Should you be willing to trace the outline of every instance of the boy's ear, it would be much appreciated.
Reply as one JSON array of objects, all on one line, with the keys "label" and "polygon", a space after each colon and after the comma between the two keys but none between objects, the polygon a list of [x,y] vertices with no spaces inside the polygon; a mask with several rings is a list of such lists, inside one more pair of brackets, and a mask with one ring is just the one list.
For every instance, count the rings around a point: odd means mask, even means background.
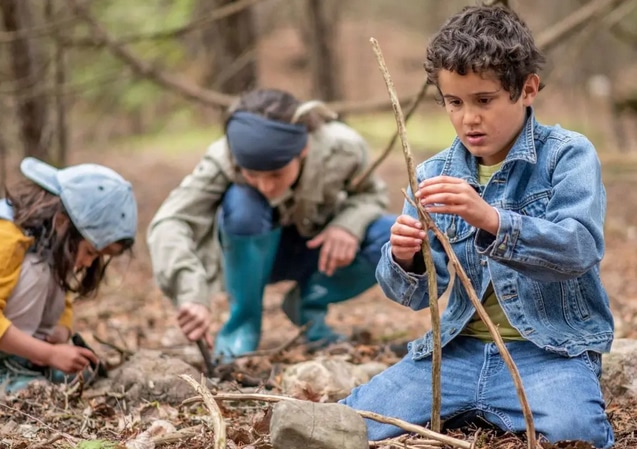
[{"label": "boy's ear", "polygon": [[532,74],[528,76],[522,91],[522,100],[524,106],[531,106],[536,96],[539,91],[540,85],[540,77],[536,74]]}]

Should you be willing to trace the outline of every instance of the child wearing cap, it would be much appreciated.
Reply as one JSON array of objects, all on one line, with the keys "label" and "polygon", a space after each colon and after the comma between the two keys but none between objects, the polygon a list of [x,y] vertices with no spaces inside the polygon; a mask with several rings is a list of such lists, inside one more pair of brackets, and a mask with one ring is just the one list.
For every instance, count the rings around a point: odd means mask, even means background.
[{"label": "child wearing cap", "polygon": [[78,165],[59,170],[34,158],[25,158],[20,165],[21,172],[27,179],[7,190],[7,199],[0,199],[0,383],[8,393],[23,389],[30,382],[37,379],[60,380],[60,373],[76,374],[98,361],[94,353],[86,348],[69,344],[73,316],[72,295],[89,296],[97,292],[110,258],[122,254],[133,246],[137,227],[137,207],[131,185],[113,170],[94,164]]},{"label": "child wearing cap", "polygon": [[301,103],[290,93],[264,88],[245,93],[230,110],[226,123],[226,135],[212,144],[199,164],[166,199],[149,226],[148,239],[155,277],[161,289],[178,306],[178,323],[189,340],[204,338],[212,345],[208,329],[211,320],[210,305],[211,296],[225,287],[230,301],[230,317],[216,337],[213,353],[225,359],[256,350],[261,334],[263,293],[265,285],[283,280],[296,281],[296,285],[284,297],[283,310],[294,324],[308,326],[306,337],[309,342],[327,343],[343,338],[325,324],[329,304],[353,298],[375,284],[375,268],[395,217],[386,215],[387,198],[384,184],[373,175],[355,189],[352,182],[368,165],[368,146],[359,134],[341,122],[319,101]]}]

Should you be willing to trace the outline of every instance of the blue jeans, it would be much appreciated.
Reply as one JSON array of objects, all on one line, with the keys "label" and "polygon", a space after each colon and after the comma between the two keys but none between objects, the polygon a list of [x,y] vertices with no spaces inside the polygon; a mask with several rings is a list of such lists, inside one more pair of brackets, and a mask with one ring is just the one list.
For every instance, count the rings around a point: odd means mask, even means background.
[{"label": "blue jeans", "polygon": [[[614,442],[613,432],[606,415],[599,380],[601,361],[599,354],[590,352],[570,358],[543,350],[527,341],[505,343],[520,373],[525,391],[533,414],[536,431],[552,442],[563,440],[580,440],[590,442],[599,448],[610,448]],[[505,431],[524,433],[526,429],[521,409],[510,373],[495,344],[468,337],[458,337],[443,348],[441,374],[442,401],[441,417],[449,428],[483,419]],[[376,376],[368,383],[355,388],[350,395],[340,402],[355,409],[370,411],[421,425],[429,423],[431,415],[431,356],[415,361],[410,353],[399,362]],[[380,440],[405,433],[397,427],[366,420],[369,440]]]},{"label": "blue jeans", "polygon": [[[270,231],[277,226],[275,212],[266,199],[255,189],[249,186],[237,184],[233,184],[226,192],[223,199],[219,220],[221,229],[228,234],[245,236],[256,235],[261,235]],[[302,283],[317,271],[320,248],[309,249],[306,244],[311,238],[301,236],[294,225],[282,227],[282,235],[270,279],[270,283],[289,280]],[[358,255],[368,261],[374,270],[380,258],[382,245],[389,240],[390,229],[395,220],[395,215],[386,215],[371,223],[361,244]]]}]

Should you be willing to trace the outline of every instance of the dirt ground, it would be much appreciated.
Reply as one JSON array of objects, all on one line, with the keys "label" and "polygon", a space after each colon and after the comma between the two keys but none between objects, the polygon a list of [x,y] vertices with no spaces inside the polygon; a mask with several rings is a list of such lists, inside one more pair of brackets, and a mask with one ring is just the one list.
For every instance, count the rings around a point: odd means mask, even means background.
[{"label": "dirt ground", "polygon": [[[202,365],[194,350],[177,331],[172,307],[153,284],[148,254],[144,242],[146,226],[163,198],[194,166],[200,155],[195,153],[159,157],[151,151],[132,155],[112,154],[90,155],[90,159],[98,162],[102,159],[132,181],[139,199],[140,215],[140,231],[139,242],[131,259],[117,261],[109,277],[110,282],[97,299],[77,303],[77,328],[101,355],[117,366],[122,357],[114,347],[135,353],[142,349],[160,349],[169,354],[189,360],[200,370]],[[607,253],[603,263],[602,276],[609,292],[617,321],[618,337],[635,337],[637,332],[636,304],[637,288],[637,216],[628,205],[637,203],[634,172],[624,164],[609,162],[606,168],[608,198]],[[329,320],[339,331],[355,337],[356,342],[350,350],[356,360],[387,360],[383,347],[402,347],[404,342],[420,335],[429,327],[429,311],[415,313],[384,298],[381,291],[376,286],[359,297],[343,304],[336,305],[330,310]],[[170,421],[178,428],[197,429],[190,438],[183,437],[179,442],[161,443],[161,447],[199,448],[210,442],[213,432],[201,428],[197,412],[154,403],[140,406],[136,412],[145,419],[126,427],[118,436],[122,441],[142,431],[143,425],[153,418],[171,416]],[[229,420],[229,437],[240,447],[268,447],[264,409],[256,407],[239,411],[225,407],[224,414]],[[286,285],[276,285],[268,288],[265,301],[263,349],[273,349],[292,340],[298,331],[285,317],[279,307]],[[69,436],[82,436],[79,418],[75,415],[81,408],[101,410],[106,404],[77,398],[68,411],[69,399],[47,390],[33,393],[46,396],[46,403],[53,401],[60,410],[66,408],[71,420],[50,423],[50,428],[63,429]],[[636,447],[637,419],[632,413],[633,408],[611,404],[609,410],[613,418],[618,440],[617,449]],[[392,211],[398,212],[402,204],[400,189],[405,185],[406,177],[402,157],[397,151],[378,170],[391,187]],[[305,360],[312,357],[300,348],[293,349],[290,353],[266,363],[266,371],[257,361],[250,372],[265,383],[272,366]],[[483,447],[503,449],[516,449],[526,447],[516,436],[497,436],[487,432],[482,435]],[[227,317],[228,306],[223,295],[213,299],[214,320],[212,331],[218,330]],[[128,415],[113,405],[102,419],[121,423]],[[20,412],[35,416],[58,417],[61,411],[51,415],[36,408],[34,400],[29,407],[22,407]],[[4,417],[13,415],[0,411],[0,431]],[[472,432],[457,434],[459,438],[469,438]],[[89,155],[78,154],[76,163]],[[586,447],[562,445],[562,449]],[[260,425],[262,434],[253,433]],[[190,357],[184,357],[188,346]],[[95,435],[105,435],[96,430]]]},{"label": "dirt ground", "polygon": [[[139,238],[132,257],[115,261],[111,266],[108,284],[96,299],[79,302],[76,306],[76,328],[102,357],[115,364],[121,359],[118,349],[133,353],[143,349],[158,349],[180,357],[188,350],[192,356],[194,345],[188,344],[177,329],[172,306],[161,294],[154,284],[145,239],[146,227],[163,199],[195,165],[203,152],[165,153],[149,149],[133,153],[73,151],[70,163],[89,161],[107,164],[132,181],[139,203]],[[26,401],[5,403],[0,409],[0,449],[33,447],[52,448],[64,447],[90,435],[123,441],[144,429],[139,422],[128,422],[131,416],[118,401],[109,405],[86,398],[73,398],[48,390],[36,390]],[[617,337],[637,338],[637,213],[632,205],[637,204],[637,157],[613,154],[603,155],[608,201],[606,232],[606,255],[602,264],[602,277],[610,296],[617,327]],[[356,337],[355,358],[368,360],[382,358],[382,346],[391,343],[404,348],[403,343],[424,333],[429,327],[429,311],[414,312],[385,299],[379,288],[375,287],[359,297],[331,308],[328,320],[339,332]],[[211,448],[212,432],[202,410],[189,407],[174,408],[163,404],[152,403],[140,406],[135,413],[143,418],[141,423],[158,418],[167,419],[179,428],[188,428],[193,435],[155,446],[170,448]],[[240,413],[230,408],[223,408],[224,416],[231,419],[229,447],[269,448],[263,407],[254,407]],[[279,308],[286,285],[268,286],[265,302],[262,349],[276,348],[292,339],[298,331],[285,317]],[[397,150],[379,169],[379,174],[387,181],[391,197],[391,211],[398,213],[402,205],[401,189],[407,184],[403,158]],[[612,403],[609,407],[616,431],[619,449],[637,448],[637,417],[632,406],[615,407]],[[481,446],[499,449],[516,449],[526,447],[515,437],[492,438],[484,432]],[[221,295],[212,299],[214,320],[210,330],[215,333],[228,317],[228,304]],[[41,430],[28,437],[6,439],[12,421]],[[392,52],[400,55],[397,62],[389,66],[414,66],[413,61],[419,55],[400,53],[406,46],[397,41]],[[349,73],[345,75],[352,88],[345,90],[356,98],[356,86],[367,77],[360,73]],[[412,78],[396,80],[403,93],[416,90],[418,85]],[[287,71],[286,62],[277,60],[277,51],[271,51],[270,63]],[[265,80],[270,87],[281,83],[281,75],[267,74]],[[290,85],[304,84],[301,79],[289,78]],[[308,357],[293,352],[290,358],[298,360]],[[367,30],[353,30],[357,34],[368,36]],[[83,449],[98,449],[105,446],[84,446]],[[195,357],[198,369],[202,362]],[[561,448],[576,447],[563,444]],[[419,447],[403,445],[391,447]]]}]

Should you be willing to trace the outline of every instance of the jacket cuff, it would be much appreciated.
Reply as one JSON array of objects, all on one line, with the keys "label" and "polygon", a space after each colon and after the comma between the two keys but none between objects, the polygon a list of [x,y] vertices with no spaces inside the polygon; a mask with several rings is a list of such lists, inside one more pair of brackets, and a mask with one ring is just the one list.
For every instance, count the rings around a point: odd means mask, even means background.
[{"label": "jacket cuff", "polygon": [[476,234],[475,239],[475,244],[479,253],[495,259],[508,260],[512,259],[519,235],[519,231],[521,227],[521,218],[516,214],[509,211],[496,209],[500,217],[500,226],[495,236],[483,230],[479,229]]}]

